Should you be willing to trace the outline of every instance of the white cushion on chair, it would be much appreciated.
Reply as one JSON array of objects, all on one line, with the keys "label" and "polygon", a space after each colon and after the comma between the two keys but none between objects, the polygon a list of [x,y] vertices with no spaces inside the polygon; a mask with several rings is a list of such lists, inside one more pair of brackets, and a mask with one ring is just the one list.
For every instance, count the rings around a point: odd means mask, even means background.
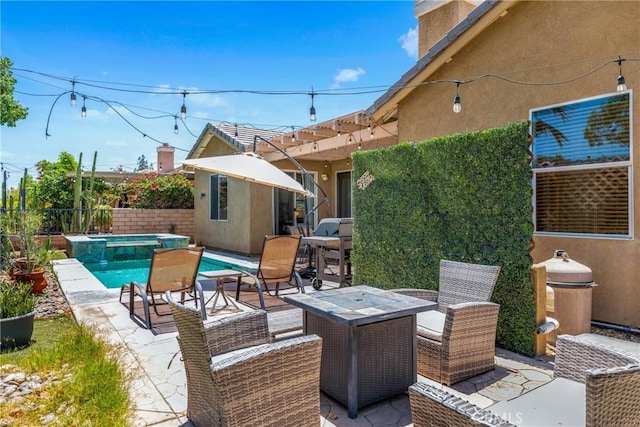
[{"label": "white cushion on chair", "polygon": [[445,314],[435,310],[417,313],[417,335],[440,342],[442,340],[442,336],[445,320]]},{"label": "white cushion on chair", "polygon": [[545,384],[508,401],[500,401],[486,409],[491,412],[518,426],[551,426],[555,425],[568,426],[585,426],[585,385],[561,377],[557,377]]}]

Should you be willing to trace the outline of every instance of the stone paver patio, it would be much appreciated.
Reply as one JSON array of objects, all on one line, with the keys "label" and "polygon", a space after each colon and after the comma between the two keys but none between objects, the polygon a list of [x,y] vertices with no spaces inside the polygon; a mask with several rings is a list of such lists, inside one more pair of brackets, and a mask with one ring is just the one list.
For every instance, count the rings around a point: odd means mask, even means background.
[{"label": "stone paver patio", "polygon": [[[190,426],[185,414],[187,400],[184,368],[179,356],[175,332],[155,335],[132,321],[125,306],[119,303],[119,289],[107,289],[75,259],[55,261],[54,268],[61,287],[78,322],[95,326],[109,342],[118,348],[120,358],[131,376],[131,396],[136,408],[133,423],[137,426]],[[495,370],[456,384],[450,388],[439,385],[481,407],[487,407],[496,401],[512,398],[551,379],[553,366],[547,361],[529,359],[509,352],[498,350],[496,356],[497,366]],[[412,426],[408,394],[403,394],[360,409],[357,419],[349,419],[345,407],[323,394],[321,400],[321,426]],[[238,312],[233,306],[217,307],[215,317],[219,318]],[[277,324],[282,316],[290,316],[292,311],[269,313],[270,324]],[[329,289],[332,284],[326,281],[322,289]],[[429,380],[419,376],[418,380],[436,384]],[[251,308],[239,304],[240,309],[251,310]],[[306,292],[315,292],[309,285]],[[207,290],[207,299],[213,290]]]}]

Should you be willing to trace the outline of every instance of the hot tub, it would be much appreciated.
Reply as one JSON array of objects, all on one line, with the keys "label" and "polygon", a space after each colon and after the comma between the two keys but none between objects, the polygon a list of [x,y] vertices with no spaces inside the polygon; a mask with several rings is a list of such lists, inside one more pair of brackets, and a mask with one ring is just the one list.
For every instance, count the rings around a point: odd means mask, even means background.
[{"label": "hot tub", "polygon": [[171,234],[131,234],[129,235],[107,235],[85,236],[66,236],[66,247],[68,256],[82,262],[93,262],[127,260],[150,259],[155,248],[166,248],[189,247],[189,237]]}]

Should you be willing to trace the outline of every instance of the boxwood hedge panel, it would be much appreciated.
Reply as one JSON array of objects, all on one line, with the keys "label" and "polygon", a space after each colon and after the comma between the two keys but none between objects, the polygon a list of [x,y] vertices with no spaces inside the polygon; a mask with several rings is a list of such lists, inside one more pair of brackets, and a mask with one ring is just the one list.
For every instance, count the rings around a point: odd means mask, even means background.
[{"label": "boxwood hedge panel", "polygon": [[367,284],[388,289],[408,287],[438,289],[439,261],[443,259],[501,266],[501,272],[492,300],[501,306],[498,326],[497,341],[500,347],[528,355],[533,355],[535,305],[530,279],[531,260],[529,254],[532,238],[531,172],[527,122],[516,122],[503,127],[436,138],[418,143],[402,143],[390,148],[353,153],[353,177],[354,247],[351,258],[355,273],[354,284]]}]

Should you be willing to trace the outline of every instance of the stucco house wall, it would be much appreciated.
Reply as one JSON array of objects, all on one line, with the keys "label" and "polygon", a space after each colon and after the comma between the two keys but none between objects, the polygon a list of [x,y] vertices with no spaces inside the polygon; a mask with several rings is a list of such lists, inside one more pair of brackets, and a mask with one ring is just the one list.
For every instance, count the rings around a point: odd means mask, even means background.
[{"label": "stucco house wall", "polygon": [[[568,80],[589,72],[620,55],[631,58],[640,58],[640,2],[632,1],[548,1],[520,1],[509,5],[495,22],[471,38],[464,35],[443,52],[435,72],[425,76],[425,80],[465,80],[487,74],[495,74],[523,82],[554,82]],[[520,85],[489,77],[459,86],[463,112],[456,114],[451,111],[456,88],[454,83],[425,85],[414,90],[398,103],[399,141],[418,141],[438,136],[493,127],[529,118],[529,109],[615,92],[618,67],[614,62],[585,78],[557,85]],[[632,129],[634,173],[633,190],[635,235],[633,239],[599,239],[534,236],[533,262],[540,262],[552,257],[555,249],[564,249],[574,259],[592,268],[595,282],[600,286],[594,288],[592,319],[635,327],[640,327],[640,270],[637,266],[640,253],[640,204],[640,173],[637,168],[640,163],[640,128],[637,124],[640,119],[640,61],[623,62],[623,71],[632,94]]]}]

